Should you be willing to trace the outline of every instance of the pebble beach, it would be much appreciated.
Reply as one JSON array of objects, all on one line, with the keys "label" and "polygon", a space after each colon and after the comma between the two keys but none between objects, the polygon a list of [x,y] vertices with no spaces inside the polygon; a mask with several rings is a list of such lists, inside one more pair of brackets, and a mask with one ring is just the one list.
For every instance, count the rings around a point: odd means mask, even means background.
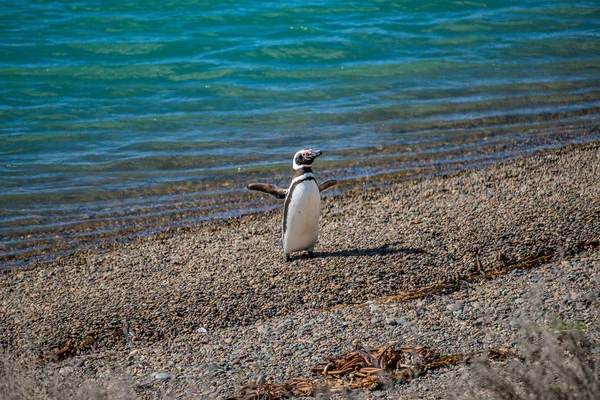
[{"label": "pebble beach", "polygon": [[597,308],[600,289],[600,142],[563,147],[484,167],[372,186],[365,182],[322,199],[321,233],[312,259],[300,253],[287,263],[279,244],[282,208],[100,245],[19,270],[4,271],[0,279],[0,349],[53,374],[50,394],[63,386],[78,387],[89,383],[104,385],[118,379],[133,398],[225,398],[239,395],[241,386],[284,383],[297,378],[314,380],[316,385],[338,387],[339,396],[358,398],[445,398],[469,372],[466,364],[438,369],[406,382],[391,381],[374,389],[350,389],[310,371],[321,361],[360,346],[367,348],[389,345],[427,346],[442,354],[466,354],[493,348],[519,349],[518,337],[525,320],[545,326],[560,323],[584,329],[598,347],[600,339]]}]

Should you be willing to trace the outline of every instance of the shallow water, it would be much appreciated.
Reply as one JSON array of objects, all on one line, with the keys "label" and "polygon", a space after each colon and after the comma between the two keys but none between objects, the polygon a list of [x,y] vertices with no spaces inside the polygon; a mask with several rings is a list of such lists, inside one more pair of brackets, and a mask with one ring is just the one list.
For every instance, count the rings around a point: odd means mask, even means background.
[{"label": "shallow water", "polygon": [[358,2],[211,2],[195,1],[171,2],[66,2],[25,0],[2,8],[0,17],[0,261],[59,244],[79,244],[97,236],[143,231],[160,226],[184,225],[204,219],[271,207],[274,203],[243,192],[244,183],[259,180],[286,185],[292,154],[303,146],[325,150],[315,169],[319,177],[372,181],[380,174],[394,172],[401,176],[516,157],[525,151],[597,139],[600,103],[600,4],[592,1],[423,2],[362,1]]}]

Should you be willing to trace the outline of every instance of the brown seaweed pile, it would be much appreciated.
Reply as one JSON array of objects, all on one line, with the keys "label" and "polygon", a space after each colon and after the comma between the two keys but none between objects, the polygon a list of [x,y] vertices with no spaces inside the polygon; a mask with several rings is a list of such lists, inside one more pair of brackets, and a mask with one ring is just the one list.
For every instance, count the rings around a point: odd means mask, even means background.
[{"label": "brown seaweed pile", "polygon": [[[312,369],[313,374],[321,375],[318,379],[296,378],[291,381],[278,384],[271,383],[253,384],[242,387],[239,394],[228,398],[228,400],[273,400],[291,397],[306,396],[314,396],[318,387],[323,387],[327,390],[334,392],[346,389],[359,389],[374,390],[393,380],[397,382],[405,382],[438,368],[449,367],[462,363],[467,363],[475,354],[462,354],[440,355],[435,350],[422,346],[404,346],[396,347],[389,345],[368,350],[357,347],[352,351],[323,361]],[[514,352],[505,348],[487,350],[486,355],[489,360],[499,360],[517,357]]]}]

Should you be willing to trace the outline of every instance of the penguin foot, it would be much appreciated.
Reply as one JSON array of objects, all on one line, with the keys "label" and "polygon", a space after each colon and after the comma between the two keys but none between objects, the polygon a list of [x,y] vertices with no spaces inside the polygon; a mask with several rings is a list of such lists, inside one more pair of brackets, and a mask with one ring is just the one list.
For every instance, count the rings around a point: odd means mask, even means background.
[{"label": "penguin foot", "polygon": [[285,254],[285,256],[286,262],[290,262],[291,260],[290,254]]},{"label": "penguin foot", "polygon": [[313,258],[314,257],[314,253],[312,249],[308,250],[307,251],[307,255],[309,258]]}]

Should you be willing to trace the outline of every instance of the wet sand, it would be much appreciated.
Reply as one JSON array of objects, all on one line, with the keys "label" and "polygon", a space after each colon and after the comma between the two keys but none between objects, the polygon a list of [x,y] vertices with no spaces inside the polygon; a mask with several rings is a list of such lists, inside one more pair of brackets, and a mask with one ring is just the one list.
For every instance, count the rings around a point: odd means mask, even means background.
[{"label": "wet sand", "polygon": [[[281,209],[216,222],[195,228],[177,229],[80,252],[33,266],[32,270],[4,272],[2,278],[0,343],[8,352],[41,356],[42,364],[57,372],[61,383],[77,385],[85,381],[105,382],[109,377],[122,376],[142,399],[170,393],[178,397],[221,397],[234,394],[241,385],[258,381],[281,382],[299,377],[323,380],[309,371],[326,357],[351,350],[355,345],[380,346],[388,343],[431,346],[441,352],[452,353],[515,345],[514,312],[526,308],[534,285],[553,299],[571,289],[582,293],[597,287],[598,245],[600,238],[600,155],[599,143],[563,148],[484,168],[395,183],[385,188],[371,188],[364,183],[339,195],[324,198],[320,237],[313,259],[300,254],[287,264],[277,243],[280,232]],[[440,389],[430,375],[407,385],[394,384],[376,392],[359,392],[360,396],[428,395]],[[575,301],[571,306],[550,300],[540,309],[595,326],[597,315]],[[458,372],[458,367],[438,376],[440,382]]]}]

